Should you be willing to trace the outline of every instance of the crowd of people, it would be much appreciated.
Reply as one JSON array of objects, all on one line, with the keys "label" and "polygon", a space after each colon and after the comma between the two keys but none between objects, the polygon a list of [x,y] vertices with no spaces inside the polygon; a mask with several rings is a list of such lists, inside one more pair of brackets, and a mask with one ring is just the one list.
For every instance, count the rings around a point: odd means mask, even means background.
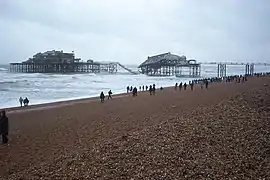
[{"label": "crowd of people", "polygon": [[[228,82],[233,82],[239,83],[247,81],[248,79],[251,75],[235,75],[233,76],[227,76],[222,78],[218,78],[216,77],[212,78],[196,79],[183,84],[181,81],[178,85],[178,83],[175,83],[175,90],[179,89],[181,91],[182,89],[186,90],[188,85],[189,85],[191,90],[193,91],[194,87],[195,84],[199,84],[201,89],[205,88],[208,89],[209,83]],[[2,143],[4,144],[8,143],[9,124],[7,115],[6,114],[5,110],[1,110],[3,111],[0,111],[0,134],[2,138]],[[155,95],[156,90],[156,86],[154,83],[153,85],[145,86],[139,86],[139,90],[142,91],[149,91],[150,96]],[[126,89],[128,94],[132,93],[133,97],[137,96],[137,87],[128,86]],[[24,105],[24,106],[28,106],[29,102],[28,98],[22,99],[24,98],[20,97],[19,100],[21,107]],[[253,76],[257,77],[266,76],[270,76],[270,72],[268,73],[256,73],[251,76]],[[103,90],[100,95],[101,102],[103,103],[105,99],[105,94],[104,96]],[[108,92],[108,96],[107,100],[112,99],[112,94],[113,94],[111,90],[109,90]],[[160,87],[160,90],[163,90],[163,87]]]},{"label": "crowd of people", "polygon": [[[149,85],[147,85],[139,86],[139,91],[149,91],[150,95],[155,95],[156,87],[156,85],[154,84],[152,85],[147,86]],[[138,93],[137,87],[127,86],[126,90],[127,94],[131,93],[134,95],[132,96],[137,96],[137,91]]]},{"label": "crowd of people", "polygon": [[[156,89],[156,85],[154,84],[150,85],[147,85],[139,86],[139,91],[149,91],[150,95],[155,95]],[[126,93],[128,94],[132,93],[133,98],[134,97],[138,95],[138,91],[137,87],[129,86],[127,86],[126,89]],[[102,103],[103,103],[105,99],[105,95],[103,91],[100,94],[100,99]],[[108,93],[108,99],[112,99],[112,94],[113,94],[111,90]],[[163,90],[163,87],[159,88],[162,90]]]},{"label": "crowd of people", "polygon": [[[242,82],[247,81],[248,77],[251,76],[258,76],[256,77],[263,76],[269,76],[270,74],[270,73],[255,73],[252,75],[237,75],[222,77],[223,78],[216,77],[199,79],[195,79],[191,81],[189,81],[187,85],[186,81],[185,83],[181,82],[179,83],[175,83],[175,90],[179,89],[181,92],[182,88],[183,90],[187,90],[188,86],[190,87],[191,91],[193,91],[195,85],[199,85],[200,89],[208,89],[209,87],[209,83],[227,82],[231,82],[234,81],[239,83]],[[156,89],[156,85],[154,84],[150,85],[147,85],[139,86],[139,91],[143,91],[141,92],[148,91],[150,95],[150,96],[155,95]],[[128,94],[132,93],[133,98],[134,97],[137,96],[138,92],[137,94],[138,90],[137,87],[129,86],[127,86],[126,89],[126,93]],[[100,95],[101,102],[104,102],[105,96],[103,92],[103,90]],[[112,99],[112,94],[111,89],[108,93],[108,99]],[[163,90],[163,87],[160,87],[160,90]]]}]

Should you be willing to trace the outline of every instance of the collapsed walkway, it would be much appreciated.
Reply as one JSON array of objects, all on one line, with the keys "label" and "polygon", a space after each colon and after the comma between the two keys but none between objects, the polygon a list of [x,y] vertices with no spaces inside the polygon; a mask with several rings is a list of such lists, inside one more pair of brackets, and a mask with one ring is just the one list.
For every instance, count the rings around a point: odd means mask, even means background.
[{"label": "collapsed walkway", "polygon": [[119,66],[132,74],[137,75],[135,74],[139,74],[139,72],[136,72],[126,67],[118,62],[116,62],[117,66],[118,64]]}]

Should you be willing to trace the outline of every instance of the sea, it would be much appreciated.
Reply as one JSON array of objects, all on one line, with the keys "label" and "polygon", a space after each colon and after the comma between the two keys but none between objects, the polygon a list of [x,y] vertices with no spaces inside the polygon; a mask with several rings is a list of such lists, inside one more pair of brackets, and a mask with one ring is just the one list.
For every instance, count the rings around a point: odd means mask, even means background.
[{"label": "sea", "polygon": [[[9,65],[0,65],[0,108],[14,107],[19,106],[19,97],[27,97],[30,101],[30,105],[39,104],[84,98],[100,96],[99,95],[102,90],[106,94],[110,89],[114,94],[126,92],[126,86],[140,87],[139,86],[155,84],[157,88],[162,87],[174,86],[174,83],[187,82],[193,79],[191,78],[181,78],[173,76],[165,77],[152,77],[141,74],[135,75],[131,74],[125,70],[119,68],[117,74],[63,74],[21,73],[13,73],[9,72]],[[201,70],[201,76],[204,78],[217,76],[217,65],[202,65]],[[227,68],[227,75],[245,74],[245,65],[229,65]],[[264,65],[256,66],[255,64],[254,72],[270,72],[270,66],[262,66]],[[127,67],[134,71],[138,71],[137,66],[131,65]]]}]

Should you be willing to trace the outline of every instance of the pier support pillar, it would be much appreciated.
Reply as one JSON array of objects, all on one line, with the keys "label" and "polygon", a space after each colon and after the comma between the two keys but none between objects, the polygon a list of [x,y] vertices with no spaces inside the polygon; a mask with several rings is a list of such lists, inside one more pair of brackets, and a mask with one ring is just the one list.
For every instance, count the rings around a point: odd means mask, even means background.
[{"label": "pier support pillar", "polygon": [[249,63],[245,65],[245,74],[248,75],[253,75],[254,73],[254,63],[250,64]]},{"label": "pier support pillar", "polygon": [[221,78],[226,76],[226,71],[227,69],[226,64],[220,63],[219,62],[218,67],[217,77]]}]

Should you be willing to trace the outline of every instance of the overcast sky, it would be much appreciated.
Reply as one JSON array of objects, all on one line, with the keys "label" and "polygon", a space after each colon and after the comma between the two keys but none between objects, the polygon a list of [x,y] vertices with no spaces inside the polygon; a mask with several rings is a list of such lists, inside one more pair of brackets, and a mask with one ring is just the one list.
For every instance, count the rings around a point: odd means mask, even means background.
[{"label": "overcast sky", "polygon": [[76,56],[84,60],[91,59],[98,61],[116,61],[126,64],[140,64],[149,56],[161,53],[168,52],[184,55],[189,59],[194,58],[201,62],[210,61],[239,61],[246,62],[255,61],[270,62],[270,0],[0,0],[0,49],[0,63],[19,62],[27,59],[36,53],[51,50],[75,51]]}]

